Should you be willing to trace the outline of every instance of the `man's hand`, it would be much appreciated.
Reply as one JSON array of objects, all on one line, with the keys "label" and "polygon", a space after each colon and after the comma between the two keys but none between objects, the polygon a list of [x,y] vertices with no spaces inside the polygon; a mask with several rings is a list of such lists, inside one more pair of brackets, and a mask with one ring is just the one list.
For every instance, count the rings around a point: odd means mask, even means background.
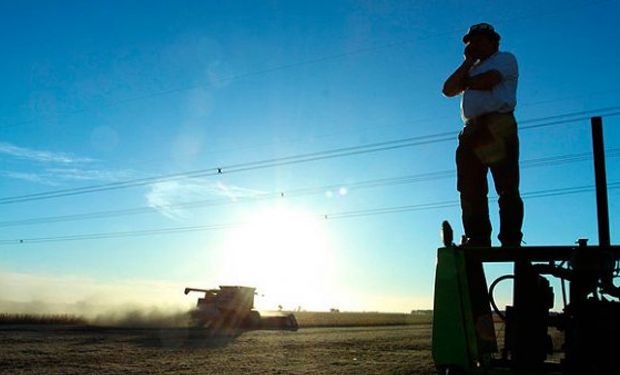
[{"label": "man's hand", "polygon": [[467,87],[466,82],[469,75],[469,71],[476,62],[477,60],[472,55],[467,46],[465,50],[464,55],[465,60],[463,62],[452,74],[445,82],[442,91],[444,95],[448,97],[452,97],[457,95],[464,91]]},{"label": "man's hand", "polygon": [[472,46],[469,44],[465,47],[464,52],[464,64],[470,67],[470,68],[479,60],[475,56],[472,50]]},{"label": "man's hand", "polygon": [[502,81],[502,74],[497,70],[491,70],[475,76],[469,76],[469,71],[479,60],[469,43],[464,50],[464,61],[445,82],[442,91],[444,95],[450,97],[455,96],[468,89],[479,90],[490,90]]}]

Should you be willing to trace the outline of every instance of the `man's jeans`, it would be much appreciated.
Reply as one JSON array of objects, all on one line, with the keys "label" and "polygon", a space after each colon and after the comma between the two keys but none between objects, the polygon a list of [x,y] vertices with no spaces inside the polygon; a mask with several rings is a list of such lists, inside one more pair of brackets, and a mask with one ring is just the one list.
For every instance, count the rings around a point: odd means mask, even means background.
[{"label": "man's jeans", "polygon": [[484,246],[490,246],[492,229],[489,217],[487,173],[490,169],[499,199],[500,229],[498,238],[504,246],[519,246],[522,236],[521,231],[524,213],[523,203],[519,193],[519,143],[516,122],[512,114],[490,113],[467,123],[459,135],[459,143],[456,153],[457,175],[457,188],[460,193],[463,226],[469,243]]}]

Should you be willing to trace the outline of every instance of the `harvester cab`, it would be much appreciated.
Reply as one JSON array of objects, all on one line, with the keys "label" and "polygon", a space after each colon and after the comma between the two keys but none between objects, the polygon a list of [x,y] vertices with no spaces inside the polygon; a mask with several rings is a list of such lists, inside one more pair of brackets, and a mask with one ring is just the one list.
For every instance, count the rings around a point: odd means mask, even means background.
[{"label": "harvester cab", "polygon": [[[610,245],[601,117],[594,117],[592,127],[599,230],[599,245],[590,247],[583,238],[573,246],[532,246],[509,248],[461,248],[452,243],[452,230],[446,221],[442,226],[444,247],[438,249],[435,281],[432,344],[433,359],[440,374],[606,374],[618,373],[617,346],[613,344],[620,336],[620,289],[612,283],[619,273],[620,247]],[[513,279],[512,302],[503,311],[498,308],[493,293],[497,284],[508,279]],[[484,263],[505,263],[513,265],[513,273],[494,280],[488,287],[484,267]],[[549,278],[556,278],[560,284],[563,304],[562,310],[552,311],[555,299]],[[503,327],[503,340],[498,340],[497,327]],[[554,329],[557,334],[554,346],[550,334]]]}]

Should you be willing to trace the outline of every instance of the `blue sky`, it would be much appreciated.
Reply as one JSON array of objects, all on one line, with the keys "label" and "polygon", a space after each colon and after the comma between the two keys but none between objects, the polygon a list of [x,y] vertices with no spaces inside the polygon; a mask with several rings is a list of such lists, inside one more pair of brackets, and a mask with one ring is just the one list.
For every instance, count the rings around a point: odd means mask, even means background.
[{"label": "blue sky", "polygon": [[[455,136],[442,142],[242,171],[224,168],[221,175],[161,181],[130,188],[2,205],[0,237],[0,298],[8,307],[46,299],[72,306],[142,300],[151,305],[193,304],[181,291],[187,285],[206,287],[235,283],[254,285],[265,295],[257,298],[257,306],[270,309],[280,304],[288,308],[399,311],[431,307],[433,276],[441,220],[448,219],[460,235],[460,212],[457,206],[367,216],[368,210],[458,200],[454,176],[403,184],[380,183],[361,189],[360,182],[404,177],[454,169],[454,151],[460,123],[458,99],[441,96],[442,81],[462,62],[462,36],[472,23],[491,22],[502,36],[501,48],[517,55],[520,74],[516,116],[521,123],[522,193],[593,185],[592,160],[527,167],[528,160],[588,153],[591,149],[588,115],[604,114],[606,148],[620,148],[617,109],[620,104],[618,87],[617,1],[484,2],[474,1],[184,2],[142,2],[17,2],[0,4],[0,35],[5,57],[0,63],[0,198],[12,197],[220,167],[448,132]],[[597,242],[594,192],[586,192],[526,199],[525,242],[538,245],[566,245],[583,236]],[[169,234],[33,243],[29,239],[219,225],[227,228]],[[105,217],[15,225],[21,220],[103,212],[115,211]],[[618,242],[618,191],[610,190],[611,241]],[[610,150],[607,165],[609,183],[618,182],[618,160]],[[578,121],[546,126],[545,117],[585,112],[557,119]],[[148,212],[120,215],[117,211],[135,208]],[[362,215],[337,219],[338,214],[361,211]],[[490,207],[497,228],[496,204]],[[262,199],[283,192],[285,197]],[[288,194],[306,188],[306,194]]]}]

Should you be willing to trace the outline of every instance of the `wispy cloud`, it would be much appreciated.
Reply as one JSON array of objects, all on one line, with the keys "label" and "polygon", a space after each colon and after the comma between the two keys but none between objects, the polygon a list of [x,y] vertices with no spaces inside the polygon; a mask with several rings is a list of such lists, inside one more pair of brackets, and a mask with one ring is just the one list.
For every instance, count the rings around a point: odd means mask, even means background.
[{"label": "wispy cloud", "polygon": [[12,165],[17,165],[11,170],[6,167],[0,171],[0,176],[13,179],[50,186],[59,186],[74,181],[113,182],[131,178],[135,175],[132,171],[124,170],[105,169],[100,167],[100,160],[88,157],[78,156],[68,153],[34,149],[19,146],[5,142],[0,142],[0,158],[13,160]]},{"label": "wispy cloud", "polygon": [[8,171],[0,171],[0,176],[8,178],[20,180],[44,185],[53,186],[57,186],[59,184],[37,173],[28,172]]},{"label": "wispy cloud", "polygon": [[48,168],[44,171],[49,175],[59,179],[70,180],[93,181],[97,181],[112,182],[130,178],[134,175],[131,171],[125,170],[107,170],[87,168]]},{"label": "wispy cloud", "polygon": [[46,168],[40,171],[30,171],[26,172],[20,171],[12,171],[10,170],[0,171],[0,176],[44,185],[57,187],[69,182],[84,182],[88,181],[95,182],[113,182],[131,178],[134,176],[134,172],[127,170],[107,170],[92,168]]},{"label": "wispy cloud", "polygon": [[150,185],[150,190],[146,193],[145,197],[149,206],[157,210],[164,215],[173,219],[181,219],[187,216],[186,210],[175,206],[181,203],[196,200],[203,200],[220,198],[224,197],[232,201],[246,197],[255,196],[265,193],[260,191],[244,188],[238,186],[226,184],[220,181],[215,182],[204,179],[193,179],[188,181],[172,181],[160,182]]},{"label": "wispy cloud", "polygon": [[32,149],[18,146],[4,142],[0,142],[0,154],[3,154],[13,158],[45,163],[73,164],[80,163],[90,163],[96,161],[95,159],[83,157],[79,157],[66,153]]},{"label": "wispy cloud", "polygon": [[237,199],[242,198],[264,194],[264,192],[256,190],[244,188],[238,186],[225,184],[218,180],[215,185],[215,191],[217,195],[227,197],[232,201],[236,201]]}]

